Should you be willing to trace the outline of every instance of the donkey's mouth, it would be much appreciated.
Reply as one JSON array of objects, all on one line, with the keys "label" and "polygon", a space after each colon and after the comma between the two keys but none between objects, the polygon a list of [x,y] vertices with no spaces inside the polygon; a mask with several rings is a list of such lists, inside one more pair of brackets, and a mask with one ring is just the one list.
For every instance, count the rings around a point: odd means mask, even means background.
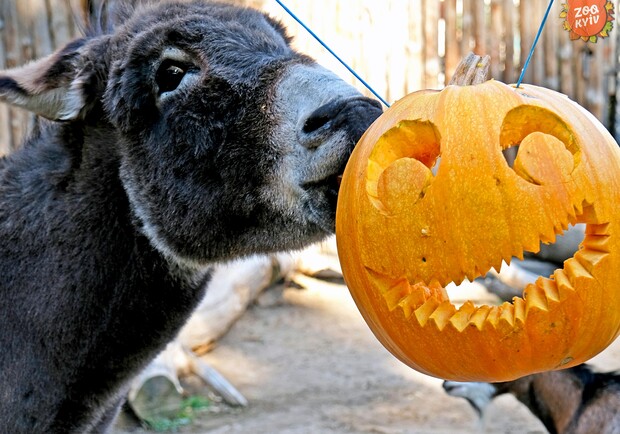
[{"label": "donkey's mouth", "polygon": [[337,202],[338,198],[338,194],[342,178],[342,174],[337,174],[331,176],[327,178],[326,183],[327,187],[326,196],[331,210],[336,210]]},{"label": "donkey's mouth", "polygon": [[322,203],[321,208],[330,214],[335,213],[338,199],[338,194],[342,178],[342,172],[339,172],[329,175],[319,180],[307,182],[302,185],[302,188],[318,201],[316,204]]},{"label": "donkey's mouth", "polygon": [[342,180],[342,173],[337,173],[328,176],[320,180],[307,182],[301,186],[306,190],[317,190],[322,191],[330,195],[337,196]]}]

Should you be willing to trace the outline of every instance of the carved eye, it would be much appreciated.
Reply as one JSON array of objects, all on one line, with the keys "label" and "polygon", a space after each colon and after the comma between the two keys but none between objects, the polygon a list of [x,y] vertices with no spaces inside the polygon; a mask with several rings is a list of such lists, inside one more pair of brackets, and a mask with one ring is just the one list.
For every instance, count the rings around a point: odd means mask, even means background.
[{"label": "carved eye", "polygon": [[156,82],[159,88],[158,93],[160,95],[167,92],[174,91],[178,87],[190,68],[190,65],[169,59],[164,61],[159,68],[156,75]]}]

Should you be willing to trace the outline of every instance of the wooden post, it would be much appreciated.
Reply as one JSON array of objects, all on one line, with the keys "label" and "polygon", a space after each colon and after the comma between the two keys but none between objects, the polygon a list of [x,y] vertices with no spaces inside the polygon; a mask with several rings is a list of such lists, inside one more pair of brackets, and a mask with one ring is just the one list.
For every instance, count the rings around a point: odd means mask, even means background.
[{"label": "wooden post", "polygon": [[502,45],[507,45],[506,29],[504,28],[502,8],[503,9],[502,0],[492,0],[490,6],[490,28],[488,42],[488,49],[487,53],[478,53],[481,54],[488,54],[491,59],[491,76],[503,80],[503,71],[505,67],[505,60],[502,55]]},{"label": "wooden post", "polygon": [[439,60],[437,56],[438,48],[438,35],[439,5],[437,0],[423,0],[424,28],[425,67],[425,88],[438,88],[439,84],[438,80],[440,71]]},{"label": "wooden post", "polygon": [[559,90],[560,85],[559,72],[560,59],[559,58],[560,47],[559,42],[559,32],[563,31],[560,20],[551,18],[559,16],[561,5],[557,2],[550,13],[550,18],[544,30],[544,37],[541,45],[543,46],[538,49],[543,53],[544,69],[543,85],[554,90]]},{"label": "wooden post", "polygon": [[[11,113],[9,107],[4,104],[0,104],[0,156],[9,153],[13,146],[11,122]],[[6,64],[7,52],[5,46],[4,35],[6,31],[6,25],[4,19],[0,18],[0,71],[7,68]],[[0,14],[1,18],[5,14]],[[0,6],[1,8],[5,6]]]},{"label": "wooden post", "polygon": [[407,68],[407,90],[410,92],[425,88],[425,58],[426,52],[424,48],[424,27],[422,0],[409,0],[408,16],[409,20],[408,30],[409,50],[406,68]]},{"label": "wooden post", "polygon": [[459,33],[461,33],[457,27],[457,19],[456,0],[444,0],[444,11],[443,15],[445,22],[445,66],[446,80],[448,80],[458,64],[461,57],[459,48],[461,39]]},{"label": "wooden post", "polygon": [[462,5],[463,9],[462,14],[462,29],[461,52],[461,56],[465,55],[474,49],[473,34],[473,17],[471,13],[472,3],[481,0],[462,0]]},{"label": "wooden post", "polygon": [[[76,3],[71,0],[5,0],[0,2],[0,70],[20,66],[34,59],[48,55],[75,37],[74,12],[78,17],[81,12],[81,8],[85,7],[85,0]],[[34,116],[23,110],[0,104],[0,155],[10,152],[19,145]]]},{"label": "wooden post", "polygon": [[474,37],[474,51],[481,55],[485,55],[489,54],[487,44],[487,31],[485,7],[485,1],[476,0],[471,3],[472,26]]},{"label": "wooden post", "polygon": [[509,83],[515,82],[517,78],[516,76],[514,59],[515,53],[514,48],[515,32],[514,34],[515,26],[515,22],[514,17],[517,11],[514,4],[513,0],[503,0],[502,3],[503,11],[502,15],[503,19],[502,23],[504,28],[504,43],[505,47],[504,70],[502,78],[504,82]]},{"label": "wooden post", "polygon": [[[532,27],[532,1],[521,1],[519,5],[519,23],[520,43],[519,66],[519,74],[523,67],[534,39]],[[532,83],[533,75],[533,69],[529,67],[524,76],[524,82]]]}]

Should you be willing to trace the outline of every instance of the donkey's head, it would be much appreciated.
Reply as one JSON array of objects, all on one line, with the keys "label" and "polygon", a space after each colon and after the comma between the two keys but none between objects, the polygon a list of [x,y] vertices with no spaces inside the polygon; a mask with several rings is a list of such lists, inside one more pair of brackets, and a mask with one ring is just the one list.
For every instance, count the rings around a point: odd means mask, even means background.
[{"label": "donkey's head", "polygon": [[338,178],[356,141],[381,111],[380,106],[308,58],[294,51],[281,25],[256,11],[218,3],[193,1],[144,5],[124,10],[122,21],[105,34],[77,40],[50,57],[15,70],[0,72],[0,99],[19,105],[47,118],[90,129],[79,158],[90,159],[89,147],[108,148],[109,155],[118,162],[118,172],[135,218],[143,232],[160,251],[178,261],[196,264],[249,253],[298,248],[333,231]]}]

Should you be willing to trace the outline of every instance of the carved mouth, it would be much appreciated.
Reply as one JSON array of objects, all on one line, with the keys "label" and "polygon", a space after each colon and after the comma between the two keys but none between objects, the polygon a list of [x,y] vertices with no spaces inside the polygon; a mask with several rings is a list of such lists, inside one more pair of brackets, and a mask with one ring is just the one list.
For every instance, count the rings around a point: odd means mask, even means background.
[{"label": "carved mouth", "polygon": [[[608,223],[600,223],[596,221],[592,206],[588,205],[583,207],[583,214],[576,217],[575,223],[586,223],[585,238],[574,256],[564,262],[564,267],[556,270],[548,277],[539,277],[535,283],[527,285],[522,297],[515,297],[512,303],[506,302],[498,306],[476,306],[469,300],[457,309],[451,302],[445,288],[435,280],[431,282],[410,282],[404,277],[396,279],[378,272],[367,267],[370,276],[375,279],[390,312],[399,308],[407,319],[417,321],[421,326],[433,325],[440,331],[450,323],[460,332],[469,327],[475,327],[480,330],[489,325],[495,328],[522,329],[529,312],[533,309],[549,312],[554,306],[575,295],[576,281],[584,279],[597,279],[591,272],[610,253],[607,244],[610,236]],[[484,270],[479,274],[483,275],[490,270]]]}]

